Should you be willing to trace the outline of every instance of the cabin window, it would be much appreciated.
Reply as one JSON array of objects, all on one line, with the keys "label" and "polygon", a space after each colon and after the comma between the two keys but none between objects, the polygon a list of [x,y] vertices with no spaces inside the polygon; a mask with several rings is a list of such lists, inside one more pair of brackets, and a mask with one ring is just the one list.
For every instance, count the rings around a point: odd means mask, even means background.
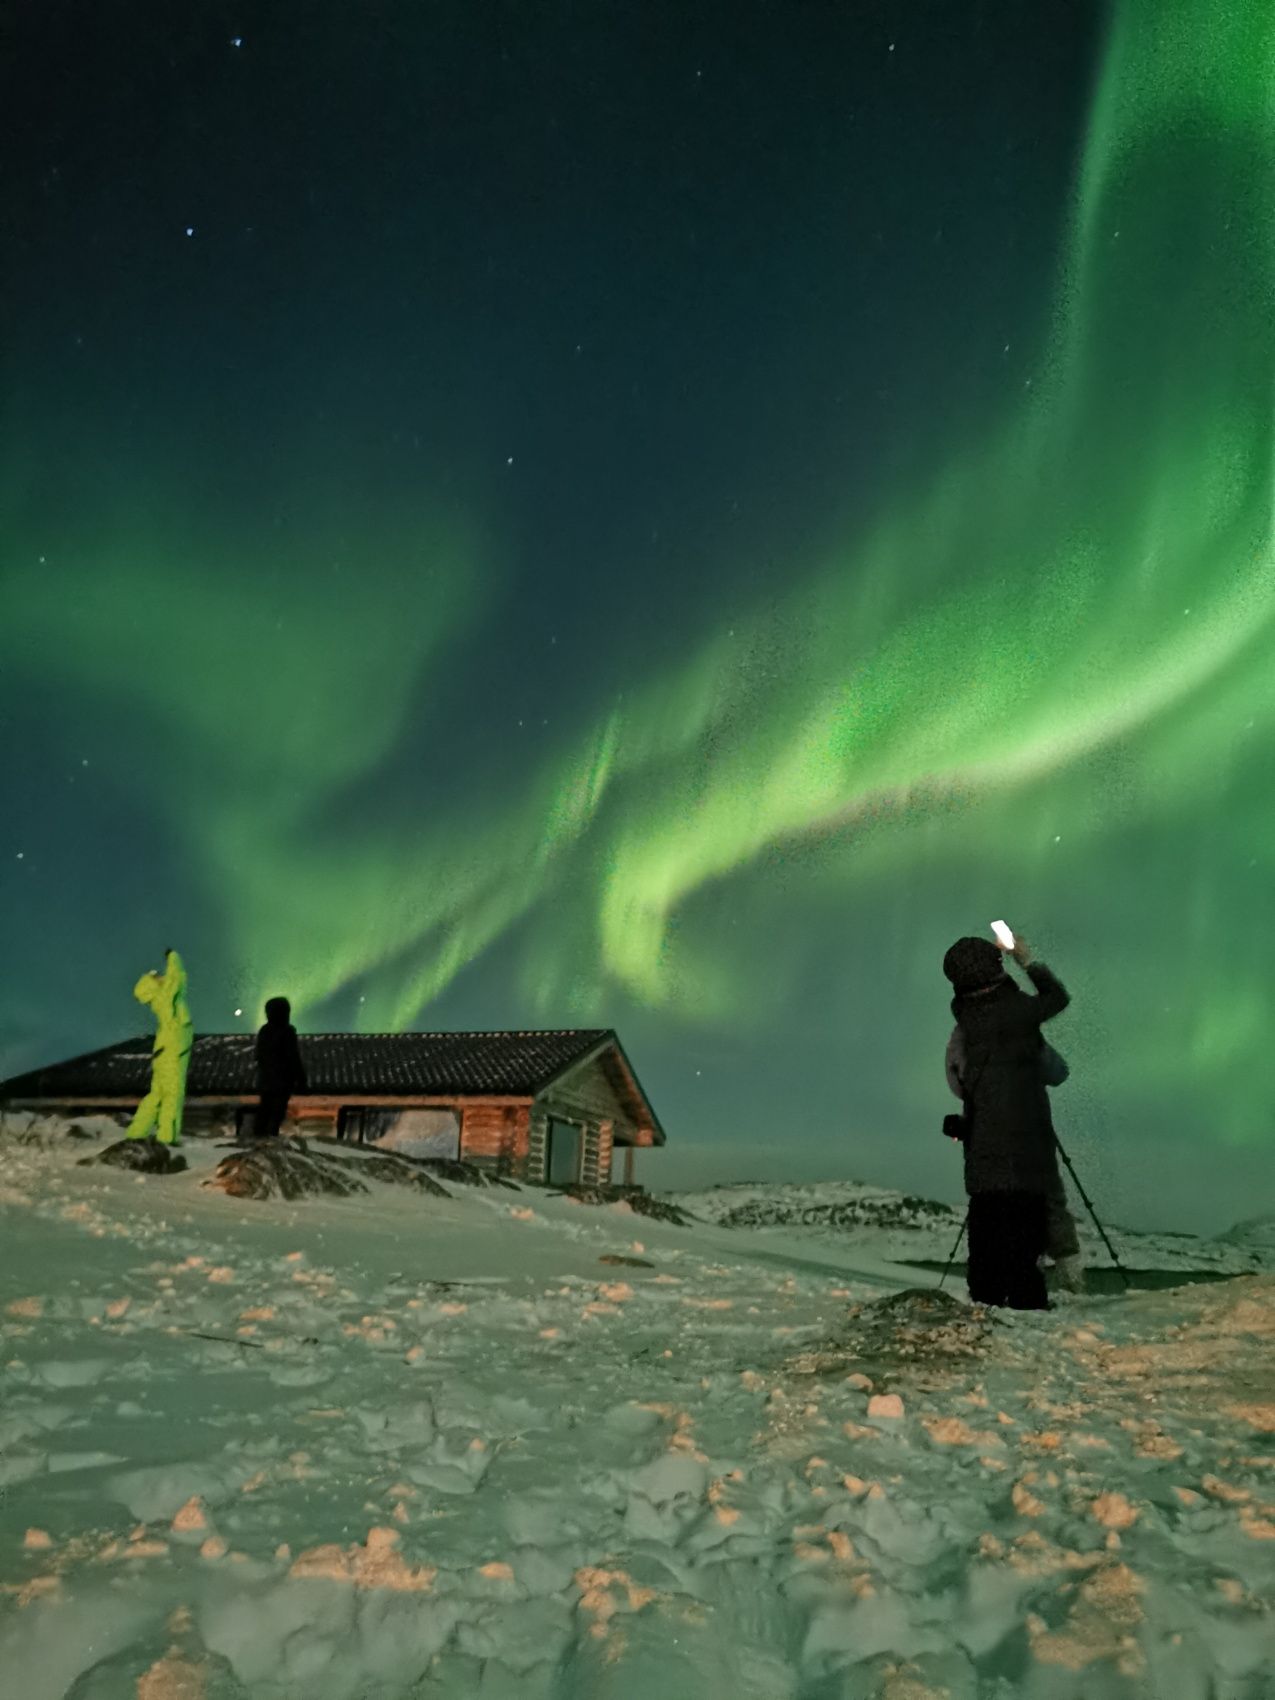
[{"label": "cabin window", "polygon": [[551,1118],[548,1127],[546,1169],[547,1184],[561,1186],[577,1183],[581,1175],[583,1148],[582,1129],[576,1124]]},{"label": "cabin window", "polygon": [[458,1159],[460,1152],[460,1114],[453,1108],[415,1108],[347,1106],[342,1109],[340,1117],[340,1136],[408,1157]]}]

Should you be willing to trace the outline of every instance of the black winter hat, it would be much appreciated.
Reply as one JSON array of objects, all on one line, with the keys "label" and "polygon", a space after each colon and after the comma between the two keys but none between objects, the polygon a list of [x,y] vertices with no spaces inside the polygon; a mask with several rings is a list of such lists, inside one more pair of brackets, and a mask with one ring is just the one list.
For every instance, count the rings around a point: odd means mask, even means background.
[{"label": "black winter hat", "polygon": [[970,936],[959,939],[948,949],[943,960],[943,972],[958,993],[968,993],[991,985],[1006,977],[1000,950],[996,944],[985,938]]}]

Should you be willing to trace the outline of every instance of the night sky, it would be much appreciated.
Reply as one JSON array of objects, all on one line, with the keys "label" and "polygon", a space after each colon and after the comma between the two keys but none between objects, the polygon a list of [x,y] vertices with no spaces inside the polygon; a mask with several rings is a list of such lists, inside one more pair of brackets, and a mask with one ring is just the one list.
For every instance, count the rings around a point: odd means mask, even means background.
[{"label": "night sky", "polygon": [[703,0],[391,0],[166,6],[43,2],[11,13],[0,229],[3,335],[0,885],[0,1074],[148,1030],[130,987],[171,942],[186,955],[197,1031],[255,1027],[265,995],[290,994],[302,1030],[604,1025],[618,1028],[670,1136],[641,1176],[651,1184],[844,1175],[955,1199],[960,1155],[944,1141],[945,946],[1004,914],[1068,983],[1075,1001],[1051,1032],[1074,1072],[1055,1102],[1058,1131],[1112,1219],[1211,1231],[1272,1204],[1275,624],[1275,13],[1233,0]]}]

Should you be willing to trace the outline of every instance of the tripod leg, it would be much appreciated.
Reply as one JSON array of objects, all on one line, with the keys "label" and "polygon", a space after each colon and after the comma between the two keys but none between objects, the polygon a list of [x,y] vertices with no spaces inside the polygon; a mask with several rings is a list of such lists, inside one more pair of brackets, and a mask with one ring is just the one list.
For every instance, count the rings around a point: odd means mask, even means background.
[{"label": "tripod leg", "polygon": [[1068,1155],[1055,1134],[1055,1145],[1067,1168],[1076,1187],[1115,1266],[1122,1277],[1126,1290],[1130,1287],[1130,1279],[1097,1215],[1093,1205],[1079,1179]]},{"label": "tripod leg", "polygon": [[965,1234],[968,1223],[968,1209],[944,1271],[939,1283],[939,1291],[943,1288]]}]

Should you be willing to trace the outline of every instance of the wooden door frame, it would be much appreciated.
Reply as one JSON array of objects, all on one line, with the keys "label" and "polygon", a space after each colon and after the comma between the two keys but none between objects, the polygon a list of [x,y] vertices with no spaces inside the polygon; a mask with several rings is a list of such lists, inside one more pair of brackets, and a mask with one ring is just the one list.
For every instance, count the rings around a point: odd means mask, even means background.
[{"label": "wooden door frame", "polygon": [[[544,1185],[580,1185],[582,1180],[589,1126],[587,1122],[551,1111],[547,1114],[545,1148]],[[577,1172],[573,1178],[566,1182],[554,1182],[551,1178],[553,1147],[553,1127],[555,1122],[578,1129],[579,1137]]]}]

